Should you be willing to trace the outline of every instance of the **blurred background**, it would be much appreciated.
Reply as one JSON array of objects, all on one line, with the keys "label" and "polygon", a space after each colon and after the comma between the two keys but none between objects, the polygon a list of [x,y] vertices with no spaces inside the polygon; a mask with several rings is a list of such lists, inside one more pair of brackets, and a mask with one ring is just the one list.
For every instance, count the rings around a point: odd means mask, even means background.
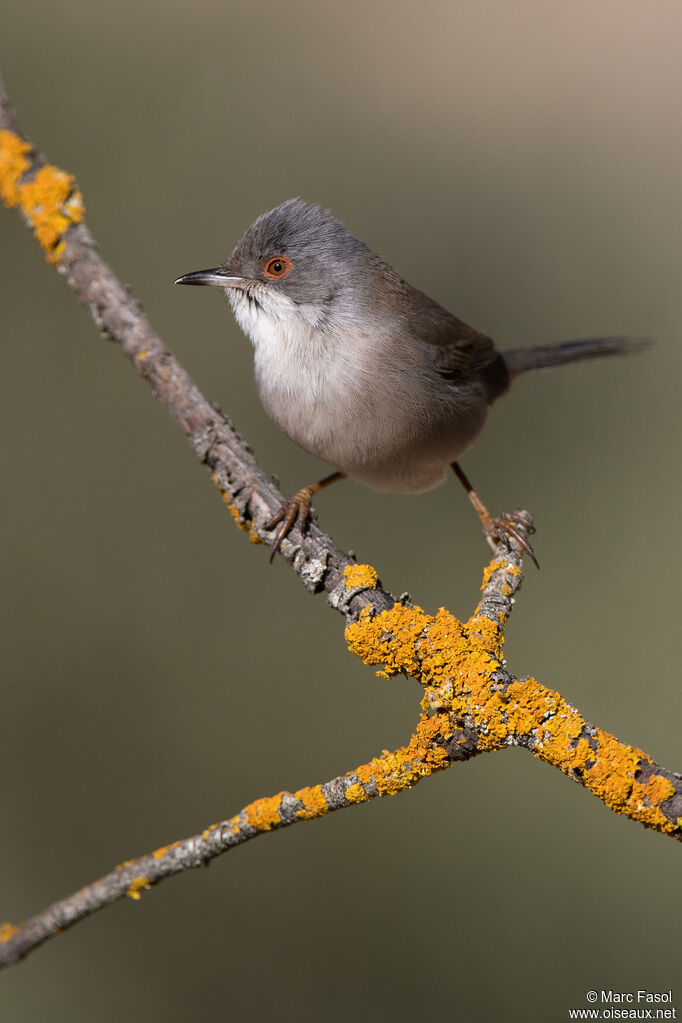
[{"label": "blurred background", "polygon": [[[23,127],[53,162],[77,175],[101,250],[206,394],[229,414],[287,494],[327,471],[278,432],[257,403],[249,350],[219,292],[171,287],[176,276],[223,260],[254,216],[294,194],[322,203],[415,284],[506,347],[615,332],[655,337],[657,347],[646,356],[528,376],[494,410],[486,430],[463,464],[491,509],[527,507],[536,515],[539,574],[531,566],[507,634],[508,666],[557,688],[590,719],[672,768],[681,768],[678,636],[682,181],[682,9],[675,0],[570,2],[478,0],[325,4],[301,2],[4,0],[0,62]],[[409,738],[420,694],[412,679],[379,680],[345,651],[341,619],[234,527],[204,469],[116,347],[104,341],[14,214],[0,209],[2,504],[3,824],[0,919],[18,921],[129,859],[233,814],[253,798],[330,779]],[[73,1021],[236,1019],[403,1020],[450,1014],[466,1020],[561,1020],[594,988],[667,990],[679,980],[679,845],[608,812],[592,795],[515,749],[454,768],[407,793],[259,839],[200,871],[169,880],[134,903],[126,899],[51,942],[2,977],[2,1019]],[[487,550],[467,500],[454,480],[422,497],[379,495],[349,482],[318,497],[319,520],[340,544],[376,566],[385,585],[433,611],[441,604],[466,617],[474,605]]]}]

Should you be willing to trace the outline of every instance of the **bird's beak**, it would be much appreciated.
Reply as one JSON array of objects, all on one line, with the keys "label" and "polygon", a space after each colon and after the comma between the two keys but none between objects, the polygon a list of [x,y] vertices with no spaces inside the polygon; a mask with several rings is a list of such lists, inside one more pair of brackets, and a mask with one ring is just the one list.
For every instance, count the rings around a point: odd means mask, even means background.
[{"label": "bird's beak", "polygon": [[244,278],[232,275],[228,269],[218,267],[214,268],[202,270],[189,273],[178,278],[173,282],[176,284],[203,286],[208,285],[226,288],[238,288],[246,283]]}]

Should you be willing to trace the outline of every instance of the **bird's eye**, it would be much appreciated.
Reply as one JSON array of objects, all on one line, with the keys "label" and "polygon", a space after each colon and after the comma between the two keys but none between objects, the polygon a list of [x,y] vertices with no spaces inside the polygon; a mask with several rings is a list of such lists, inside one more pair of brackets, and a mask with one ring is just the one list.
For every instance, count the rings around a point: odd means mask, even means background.
[{"label": "bird's eye", "polygon": [[284,277],[291,269],[291,260],[286,256],[279,256],[271,259],[265,264],[264,270],[265,276],[276,279]]}]

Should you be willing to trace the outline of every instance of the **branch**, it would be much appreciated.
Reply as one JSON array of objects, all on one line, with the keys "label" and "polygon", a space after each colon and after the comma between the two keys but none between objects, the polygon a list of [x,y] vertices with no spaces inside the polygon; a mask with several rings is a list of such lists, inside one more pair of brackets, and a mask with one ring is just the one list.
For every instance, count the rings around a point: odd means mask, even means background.
[{"label": "branch", "polygon": [[[522,578],[520,546],[513,540],[485,569],[481,598],[471,618],[464,624],[443,608],[434,617],[383,590],[373,567],[358,564],[313,523],[303,533],[295,527],[282,544],[281,552],[310,592],[324,591],[331,606],[345,615],[348,647],[366,663],[382,666],[379,675],[409,674],[424,687],[418,722],[407,744],[324,784],[255,801],[229,820],[120,866],[106,876],[20,924],[0,926],[0,966],[14,963],[45,940],[124,895],[139,899],[142,891],[171,874],[207,864],[212,858],[260,834],[381,796],[397,794],[427,776],[480,753],[520,745],[589,789],[611,809],[666,834],[682,838],[682,777],[658,766],[648,756],[589,723],[557,693],[531,678],[519,679],[507,672],[502,653],[504,631]],[[0,194],[7,206],[17,208],[46,254],[89,310],[101,332],[120,347],[187,435],[198,457],[207,467],[233,517],[254,542],[272,544],[274,537],[265,525],[285,500],[228,420],[201,392],[160,340],[134,300],[101,257],[83,219],[83,201],[72,176],[45,162],[20,130],[0,80]],[[532,531],[532,519],[525,511],[515,513],[521,537]]]}]

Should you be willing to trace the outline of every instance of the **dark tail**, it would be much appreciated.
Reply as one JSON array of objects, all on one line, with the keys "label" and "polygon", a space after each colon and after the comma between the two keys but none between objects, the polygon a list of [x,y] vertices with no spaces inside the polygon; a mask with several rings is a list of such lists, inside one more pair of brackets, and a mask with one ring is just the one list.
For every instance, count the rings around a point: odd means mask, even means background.
[{"label": "dark tail", "polygon": [[648,339],[627,337],[606,337],[574,340],[530,348],[515,349],[501,352],[505,364],[511,379],[527,371],[609,356],[633,354],[644,350],[652,344]]}]

